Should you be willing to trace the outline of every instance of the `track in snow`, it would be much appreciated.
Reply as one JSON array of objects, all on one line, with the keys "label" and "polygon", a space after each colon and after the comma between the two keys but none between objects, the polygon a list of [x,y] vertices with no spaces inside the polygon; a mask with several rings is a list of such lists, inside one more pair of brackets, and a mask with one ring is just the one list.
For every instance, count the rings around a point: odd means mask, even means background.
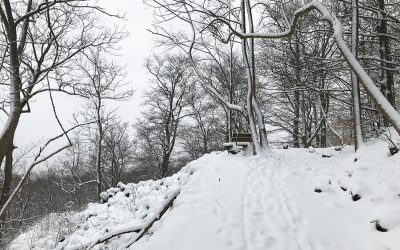
[{"label": "track in snow", "polygon": [[302,227],[306,224],[306,221],[300,217],[294,205],[291,201],[290,193],[286,188],[284,182],[286,167],[282,159],[271,157],[266,158],[254,158],[255,166],[248,174],[246,184],[246,190],[243,199],[243,215],[245,238],[246,245],[248,250],[262,250],[266,249],[283,250],[309,250],[314,249]]},{"label": "track in snow", "polygon": [[[319,250],[339,250],[391,249],[385,247],[387,240],[381,236],[390,235],[377,232],[370,224],[370,216],[364,214],[364,203],[370,201],[363,199],[355,204],[348,193],[341,190],[335,180],[340,180],[341,175],[336,176],[338,172],[345,174],[346,167],[340,164],[339,158],[322,158],[320,153],[310,153],[304,150],[291,150],[268,157],[264,156],[248,157],[227,155],[223,153],[214,153],[203,157],[195,162],[196,170],[182,189],[173,207],[157,224],[151,234],[131,248],[137,250],[163,249],[186,250]],[[315,193],[314,188],[321,181],[327,186],[323,193]],[[332,178],[332,184],[325,184]],[[382,239],[383,244],[378,243]]]}]

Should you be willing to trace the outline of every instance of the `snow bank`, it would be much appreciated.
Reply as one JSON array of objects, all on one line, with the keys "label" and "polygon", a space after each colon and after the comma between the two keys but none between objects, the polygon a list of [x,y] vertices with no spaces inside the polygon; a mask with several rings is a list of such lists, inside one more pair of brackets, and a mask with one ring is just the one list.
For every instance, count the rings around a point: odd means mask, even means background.
[{"label": "snow bank", "polygon": [[[387,142],[380,140],[368,143],[355,155],[352,148],[345,147],[341,153],[332,149],[316,149],[314,153],[309,153],[306,149],[290,150],[286,154],[289,161],[297,160],[297,164],[292,167],[292,171],[286,173],[288,177],[287,188],[294,191],[292,198],[299,211],[307,222],[307,228],[308,234],[313,235],[315,249],[330,249],[367,250],[400,249],[400,154],[390,155]],[[321,158],[324,153],[332,156],[329,158]],[[309,194],[312,189],[314,194]],[[355,157],[359,160],[354,162]]]},{"label": "snow bank", "polygon": [[[100,195],[104,204],[94,203],[89,204],[87,209],[81,212],[71,213],[53,214],[45,218],[32,228],[18,236],[8,247],[10,250],[37,249],[63,249],[67,250],[76,249],[82,249],[89,246],[110,236],[121,234],[118,238],[118,244],[112,239],[107,241],[107,246],[112,249],[121,244],[121,242],[128,241],[152,220],[158,217],[160,212],[163,208],[170,200],[170,198],[176,196],[182,186],[196,169],[196,162],[192,162],[175,175],[159,180],[154,181],[152,180],[128,184],[118,183],[117,187],[110,189]],[[104,243],[95,246],[93,249],[104,249]],[[131,233],[123,233],[128,231]]]}]

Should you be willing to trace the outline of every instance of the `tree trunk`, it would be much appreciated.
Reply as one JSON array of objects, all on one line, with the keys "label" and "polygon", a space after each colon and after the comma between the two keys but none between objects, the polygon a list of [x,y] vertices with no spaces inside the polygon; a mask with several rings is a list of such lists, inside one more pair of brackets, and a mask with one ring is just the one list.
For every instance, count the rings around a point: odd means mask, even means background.
[{"label": "tree trunk", "polygon": [[327,147],[327,117],[324,117],[328,115],[329,107],[329,96],[323,91],[325,88],[325,73],[321,78],[321,85],[320,87],[322,91],[319,94],[319,95],[321,106],[320,118],[323,119],[322,122],[320,130],[320,146],[324,148]]},{"label": "tree trunk", "polygon": [[[0,209],[4,205],[8,198],[10,193],[13,175],[12,176],[13,157],[12,158],[13,151],[13,147],[11,147],[12,149],[6,153],[6,159],[4,167],[4,181],[1,189],[0,204]],[[0,219],[1,221],[1,217]]]},{"label": "tree trunk", "polygon": [[[247,39],[242,39],[242,51],[244,63],[246,65],[247,71],[248,86],[247,101],[247,109],[248,113],[249,125],[252,137],[253,144],[257,153],[261,153],[261,148],[260,144],[258,140],[257,129],[256,131],[253,109],[254,86],[252,80],[252,75],[251,71],[248,57],[247,52]],[[244,0],[242,0],[241,3],[241,28],[243,33],[246,33],[246,21],[245,4]]]},{"label": "tree trunk", "polygon": [[305,101],[305,97],[304,90],[301,94],[300,107],[301,114],[302,134],[302,142],[303,146],[307,148],[309,146],[307,142],[308,135],[307,131],[307,125]]},{"label": "tree trunk", "polygon": [[[12,148],[11,150],[7,152],[6,157],[4,168],[4,181],[1,189],[0,204],[0,209],[2,208],[8,199],[10,194],[13,176],[12,174],[13,158],[12,156],[13,152],[13,147],[10,148]],[[4,220],[6,218],[0,218],[0,222]]]},{"label": "tree trunk", "polygon": [[20,94],[21,90],[20,67],[18,48],[17,41],[18,41],[16,27],[8,0],[5,4],[6,4],[8,24],[7,31],[7,39],[9,46],[10,70],[10,85],[9,89],[10,99],[10,110],[8,118],[1,132],[0,139],[0,164],[2,163],[7,153],[12,149],[13,145],[13,141],[16,129],[18,125],[21,114],[21,98]]},{"label": "tree trunk", "polygon": [[[354,140],[355,152],[364,144],[363,139],[361,123],[361,112],[360,91],[359,84],[357,76],[353,70],[351,73],[352,88],[353,112],[353,126]],[[352,52],[355,58],[358,59],[358,34],[359,24],[358,19],[359,21],[358,14],[358,0],[352,0],[352,35],[351,40]]]},{"label": "tree trunk", "polygon": [[[2,187],[0,201],[0,210],[6,203],[10,195],[13,174],[12,176],[13,159],[12,156],[14,148],[13,141],[14,143],[14,138],[21,114],[21,98],[20,93],[21,89],[20,66],[17,39],[17,33],[12,11],[11,10],[9,1],[5,1],[8,22],[7,33],[6,37],[9,45],[10,71],[10,84],[9,88],[10,100],[9,116],[1,132],[0,139],[0,166],[5,158],[4,173],[4,181]],[[5,212],[0,218],[0,222],[4,220],[6,216]]]},{"label": "tree trunk", "polygon": [[[256,93],[257,81],[255,63],[255,55],[254,40],[252,37],[249,41],[249,47],[246,46],[246,51],[249,50],[249,53],[247,53],[247,61],[249,73],[249,78],[251,79],[251,83],[252,105],[254,109],[257,119],[259,131],[260,140],[260,144],[261,148],[265,149],[269,149],[266,130],[265,126],[264,117],[260,108],[257,101]],[[249,32],[254,34],[254,28],[252,11],[252,7],[250,3],[250,0],[246,0],[247,9],[247,13],[249,21]]]},{"label": "tree trunk", "polygon": [[325,112],[321,115],[321,119],[323,119],[321,126],[320,133],[320,146],[324,148],[328,147],[327,146],[327,120],[325,116],[328,112],[328,106],[329,102],[326,94],[325,93],[321,93],[322,98],[321,103],[322,107],[321,107],[324,111],[322,112]]},{"label": "tree trunk", "polygon": [[300,124],[300,120],[302,120],[302,125],[304,122],[301,115],[302,106],[301,102],[301,96],[299,95],[303,94],[298,90],[301,86],[301,78],[300,73],[301,75],[300,68],[301,70],[300,59],[300,54],[299,41],[297,36],[296,34],[295,45],[294,57],[295,61],[295,75],[296,81],[294,85],[295,89],[294,96],[294,111],[295,115],[293,123],[294,125],[294,147],[299,149],[300,145],[300,140],[304,146],[304,130],[301,134],[303,136],[300,136]]},{"label": "tree trunk", "polygon": [[100,105],[99,105],[97,110],[98,118],[97,124],[98,130],[97,147],[96,164],[97,184],[97,192],[99,198],[102,191],[102,172],[101,164],[102,150],[103,130],[102,124],[100,118]]},{"label": "tree trunk", "polygon": [[[229,98],[229,102],[232,103],[234,102],[234,97],[233,78],[233,44],[231,40],[230,40],[229,44],[230,48],[229,61],[229,92],[230,96]],[[233,127],[234,123],[233,114],[233,110],[231,109],[229,109],[228,128],[228,142],[231,142],[232,140]]]},{"label": "tree trunk", "polygon": [[[9,148],[11,148],[11,150],[7,152],[5,159],[4,172],[4,181],[1,189],[0,204],[0,210],[1,210],[7,201],[10,195],[12,182],[13,178],[12,170],[13,164],[13,156],[12,158],[14,148],[12,144]],[[0,241],[1,243],[3,237],[3,233],[1,232],[4,232],[3,227],[5,226],[4,222],[5,222],[7,215],[7,213],[3,213],[0,217]]]},{"label": "tree trunk", "polygon": [[205,154],[209,152],[208,147],[208,137],[206,134],[203,138],[203,154]]},{"label": "tree trunk", "polygon": [[[294,92],[294,110],[293,129],[293,143],[295,148],[299,148],[300,147],[299,138],[299,130],[300,112],[300,108],[299,103],[300,105],[300,94],[298,90],[296,89]],[[296,83],[296,87],[297,89],[297,85]]]},{"label": "tree trunk", "polygon": [[166,177],[168,175],[169,171],[170,154],[165,154],[163,158],[162,164],[161,167],[161,177]]},{"label": "tree trunk", "polygon": [[[385,0],[378,0],[378,3],[380,11],[378,14],[379,22],[377,28],[377,32],[379,35],[379,51],[381,62],[381,77],[380,75],[381,90],[382,92],[393,107],[395,106],[394,83],[394,78],[392,68],[394,66],[389,63],[387,63],[392,61],[390,45],[387,30],[387,25],[385,9]],[[384,116],[384,123],[385,127],[389,127],[389,123],[388,119]]]}]

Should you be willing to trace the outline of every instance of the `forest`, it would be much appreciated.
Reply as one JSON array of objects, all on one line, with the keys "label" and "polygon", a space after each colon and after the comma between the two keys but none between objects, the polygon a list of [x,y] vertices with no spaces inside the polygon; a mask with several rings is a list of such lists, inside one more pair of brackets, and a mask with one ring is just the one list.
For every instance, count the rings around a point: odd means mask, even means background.
[{"label": "forest", "polygon": [[[400,148],[400,114],[398,110],[400,101],[400,1],[393,0],[143,0],[143,5],[153,12],[153,24],[146,32],[151,33],[154,49],[142,62],[148,82],[133,82],[127,77],[132,68],[120,63],[121,43],[135,34],[126,26],[130,21],[123,12],[114,13],[95,0],[1,0],[0,5],[0,165],[0,248],[4,249],[20,234],[51,214],[83,211],[89,203],[109,200],[109,190],[127,183],[171,178],[189,163],[213,152],[226,150],[227,146],[242,150],[234,136],[248,134],[251,157],[276,157],[275,150],[297,150],[332,149],[337,152],[348,149],[355,164],[361,160],[370,141],[381,140],[380,148],[395,158]],[[60,134],[49,134],[45,140],[29,145],[18,144],[16,140],[24,117],[42,119],[34,110],[37,99],[46,100]],[[122,119],[118,105],[133,99],[140,100],[141,106],[136,108],[139,114],[132,122]],[[57,104],[61,95],[79,103],[71,117],[63,117]],[[143,91],[136,91],[136,85],[146,86]],[[331,154],[323,153],[322,157],[330,158]]]}]

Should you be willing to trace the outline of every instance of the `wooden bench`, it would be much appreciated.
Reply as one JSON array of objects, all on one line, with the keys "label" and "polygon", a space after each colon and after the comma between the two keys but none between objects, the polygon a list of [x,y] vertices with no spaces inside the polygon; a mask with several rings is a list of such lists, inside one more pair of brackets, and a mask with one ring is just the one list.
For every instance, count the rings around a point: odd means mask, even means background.
[{"label": "wooden bench", "polygon": [[225,143],[223,145],[225,150],[228,150],[229,153],[236,154],[242,150],[243,149],[251,145],[252,141],[251,133],[238,132],[234,132],[232,133],[231,142]]}]

